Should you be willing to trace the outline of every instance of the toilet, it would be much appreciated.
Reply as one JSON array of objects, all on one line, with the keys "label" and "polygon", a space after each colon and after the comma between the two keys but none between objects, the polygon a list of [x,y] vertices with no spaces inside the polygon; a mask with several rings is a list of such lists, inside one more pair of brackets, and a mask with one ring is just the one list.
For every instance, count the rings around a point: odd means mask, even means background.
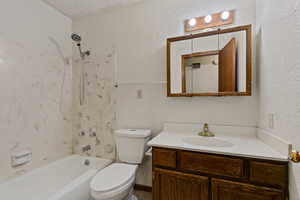
[{"label": "toilet", "polygon": [[151,134],[151,130],[139,129],[122,129],[114,131],[114,136],[116,143],[117,153],[120,163],[115,163],[98,172],[92,180],[90,184],[91,195],[94,200],[134,200],[138,199],[133,195],[133,187],[135,183],[136,173],[138,165],[142,163],[147,147],[147,142],[149,141]]}]

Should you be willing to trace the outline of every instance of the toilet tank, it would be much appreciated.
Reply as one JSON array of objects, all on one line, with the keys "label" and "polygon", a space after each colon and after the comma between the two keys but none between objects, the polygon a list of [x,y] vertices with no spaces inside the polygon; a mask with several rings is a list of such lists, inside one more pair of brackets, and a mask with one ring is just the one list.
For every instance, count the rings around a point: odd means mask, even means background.
[{"label": "toilet tank", "polygon": [[117,152],[119,160],[126,163],[137,164],[138,164],[142,163],[145,153],[147,149],[147,143],[149,140],[151,136],[151,130],[141,129],[121,129],[115,131],[114,134],[115,139],[116,143]]}]

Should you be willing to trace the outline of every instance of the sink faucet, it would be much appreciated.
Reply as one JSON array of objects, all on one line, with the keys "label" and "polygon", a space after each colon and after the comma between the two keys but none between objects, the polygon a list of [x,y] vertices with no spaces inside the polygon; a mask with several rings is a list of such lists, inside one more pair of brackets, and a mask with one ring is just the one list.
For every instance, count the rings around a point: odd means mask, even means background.
[{"label": "sink faucet", "polygon": [[213,137],[216,135],[210,131],[209,128],[208,124],[206,123],[205,122],[203,129],[203,131],[197,134],[200,136],[207,137]]}]

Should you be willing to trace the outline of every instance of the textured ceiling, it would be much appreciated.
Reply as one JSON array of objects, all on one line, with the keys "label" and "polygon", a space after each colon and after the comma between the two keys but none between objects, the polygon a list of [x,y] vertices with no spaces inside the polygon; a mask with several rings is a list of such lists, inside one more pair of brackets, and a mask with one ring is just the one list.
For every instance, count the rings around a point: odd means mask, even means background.
[{"label": "textured ceiling", "polygon": [[84,16],[90,14],[94,13],[102,9],[114,6],[121,4],[126,4],[136,2],[141,0],[43,0],[43,1],[52,6],[64,14],[72,18],[76,18]]}]

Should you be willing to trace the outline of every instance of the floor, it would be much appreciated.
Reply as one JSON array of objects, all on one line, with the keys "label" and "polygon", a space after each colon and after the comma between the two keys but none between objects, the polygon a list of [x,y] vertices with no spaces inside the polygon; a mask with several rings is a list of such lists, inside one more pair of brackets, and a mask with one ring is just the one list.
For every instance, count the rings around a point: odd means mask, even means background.
[{"label": "floor", "polygon": [[135,194],[138,198],[138,200],[152,200],[152,193],[141,191],[135,191]]}]

